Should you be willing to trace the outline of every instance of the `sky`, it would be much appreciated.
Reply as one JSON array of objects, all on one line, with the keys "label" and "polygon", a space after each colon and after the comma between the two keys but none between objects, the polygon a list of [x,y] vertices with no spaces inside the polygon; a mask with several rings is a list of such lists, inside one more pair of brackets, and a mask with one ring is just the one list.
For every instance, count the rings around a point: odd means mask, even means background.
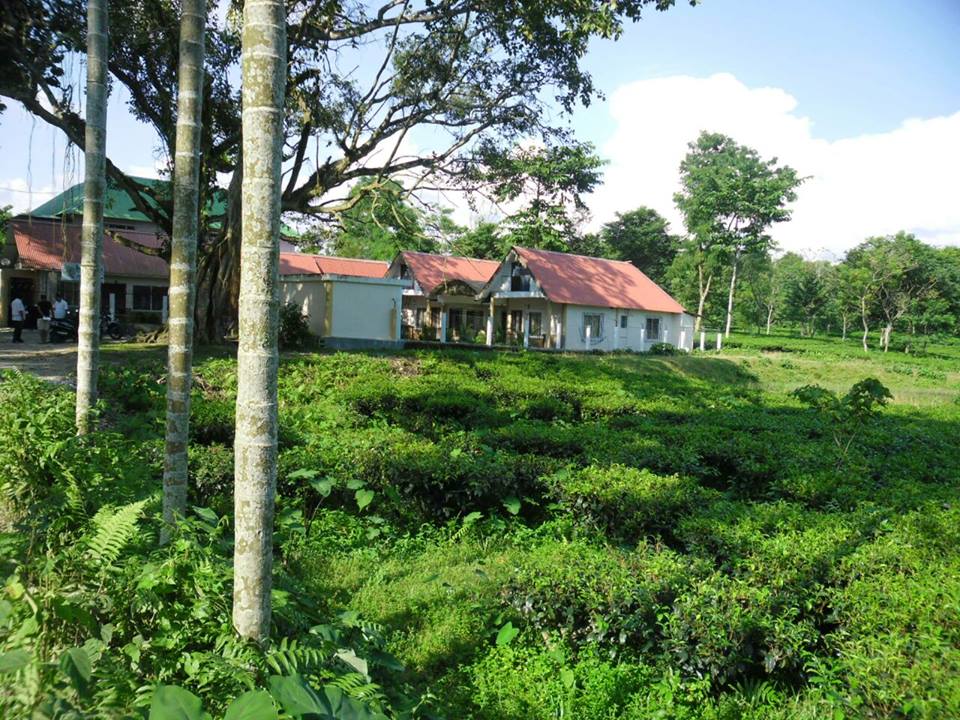
[{"label": "sky", "polygon": [[[628,26],[618,41],[595,41],[584,61],[605,96],[565,119],[581,139],[593,142],[607,163],[603,185],[588,198],[591,230],[621,213],[646,204],[668,217],[676,233],[684,229],[671,197],[678,187],[678,167],[690,141],[702,130],[718,131],[796,168],[807,180],[800,189],[791,221],[776,226],[772,233],[780,248],[820,257],[837,257],[867,237],[907,230],[936,245],[960,243],[960,0],[810,0],[787,2],[768,0],[704,0],[694,8],[682,3],[665,13],[650,11],[640,23]],[[57,133],[12,103],[0,117],[0,202],[23,211],[82,179],[82,156]],[[108,155],[128,172],[155,177],[160,159],[153,131],[129,117],[122,92],[115,92],[109,103]],[[67,73],[80,79],[83,69],[79,62]]]}]

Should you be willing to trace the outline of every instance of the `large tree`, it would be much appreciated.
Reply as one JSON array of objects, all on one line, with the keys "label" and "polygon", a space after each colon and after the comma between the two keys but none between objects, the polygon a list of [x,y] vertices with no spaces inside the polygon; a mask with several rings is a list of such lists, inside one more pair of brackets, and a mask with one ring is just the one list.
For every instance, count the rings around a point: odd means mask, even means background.
[{"label": "large tree", "polygon": [[392,180],[379,182],[367,177],[350,190],[350,197],[357,201],[340,215],[340,231],[333,236],[333,253],[338,256],[390,260],[401,250],[411,250],[434,252],[438,250],[438,245],[434,238],[426,234],[421,215],[416,208],[404,201],[404,190],[402,185]]},{"label": "large tree", "polygon": [[[569,134],[544,120],[561,116],[597,95],[591,77],[579,64],[592,37],[616,38],[626,20],[638,20],[646,5],[665,11],[676,0],[628,0],[618,3],[572,0],[383,0],[377,4],[287,0],[288,51],[282,210],[308,216],[326,216],[344,211],[357,201],[347,190],[362,178],[404,179],[407,193],[436,188],[476,189],[485,183],[473,170],[491,158],[502,156],[531,136],[554,148],[570,144]],[[235,11],[224,27],[217,26],[209,7],[201,179],[208,198],[217,174],[231,176],[221,217],[204,216],[198,273],[197,332],[208,340],[222,333],[235,315],[239,287],[240,197],[242,157],[235,66],[240,51]],[[112,77],[129,92],[133,114],[156,128],[164,152],[174,148],[177,51],[176,4],[163,0],[141,0],[112,6],[115,42],[109,59]],[[73,142],[80,144],[84,124],[70,101],[70,87],[50,82],[45,56],[38,56],[34,65],[26,53],[27,72],[0,80],[0,92],[64,131]],[[108,173],[166,233],[171,232],[170,200],[158,196],[156,209],[143,199],[154,194],[108,163]],[[53,34],[52,45],[81,52],[74,36],[65,31]],[[74,4],[30,0],[50,15],[52,6],[69,17]]]},{"label": "large tree", "polygon": [[173,184],[173,218],[170,262],[167,395],[163,491],[163,517],[165,524],[162,542],[167,539],[171,523],[186,510],[188,470],[188,437],[192,372],[193,318],[199,215],[200,127],[202,118],[205,0],[183,0],[180,28],[180,58],[175,164]]},{"label": "large tree", "polygon": [[629,261],[657,283],[663,285],[667,279],[667,272],[677,254],[681,240],[669,232],[669,223],[655,210],[645,206],[623,213],[617,213],[615,219],[605,224],[601,231],[601,237],[606,247],[607,252],[617,259]]},{"label": "large tree", "polygon": [[681,191],[675,195],[675,200],[685,218],[688,230],[724,255],[730,268],[725,334],[729,336],[732,324],[735,292],[739,267],[743,256],[753,253],[764,254],[773,249],[773,242],[767,232],[772,224],[789,220],[791,212],[787,204],[796,199],[796,189],[802,180],[790,166],[779,166],[776,158],[765,160],[753,149],[740,145],[727,136],[717,133],[702,132],[689,146],[689,151],[681,164]]},{"label": "large tree", "polygon": [[242,91],[243,149],[242,220],[243,227],[235,441],[235,526],[233,621],[239,635],[260,642],[269,637],[271,607],[273,518],[277,460],[279,261],[281,174],[286,61],[285,8],[282,0],[245,0],[243,14]]},{"label": "large tree", "polygon": [[77,359],[76,422],[78,433],[85,434],[91,429],[92,413],[96,401],[99,364],[100,324],[100,305],[102,268],[103,218],[106,189],[105,164],[108,76],[107,68],[108,48],[108,18],[106,0],[87,0],[87,86],[84,161],[85,170],[81,256],[80,300]]}]

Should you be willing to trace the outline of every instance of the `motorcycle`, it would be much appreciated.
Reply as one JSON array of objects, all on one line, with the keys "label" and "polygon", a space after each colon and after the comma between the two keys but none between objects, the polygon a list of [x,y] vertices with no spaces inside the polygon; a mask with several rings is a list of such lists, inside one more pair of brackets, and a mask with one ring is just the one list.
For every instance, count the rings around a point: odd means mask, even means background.
[{"label": "motorcycle", "polygon": [[[50,320],[49,338],[52,343],[71,342],[76,342],[78,338],[79,319],[75,312],[62,319],[54,319]],[[111,319],[107,313],[101,315],[99,328],[101,337],[108,336],[115,341],[123,338],[123,328],[119,323]]]}]

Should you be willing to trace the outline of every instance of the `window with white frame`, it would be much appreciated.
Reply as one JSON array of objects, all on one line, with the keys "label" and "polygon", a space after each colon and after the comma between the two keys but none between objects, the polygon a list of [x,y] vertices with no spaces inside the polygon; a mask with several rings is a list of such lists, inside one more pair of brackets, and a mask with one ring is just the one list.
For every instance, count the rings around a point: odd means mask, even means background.
[{"label": "window with white frame", "polygon": [[660,318],[646,318],[646,336],[647,340],[660,340],[661,327]]},{"label": "window with white frame", "polygon": [[586,343],[588,328],[589,332],[590,344],[594,344],[600,342],[603,337],[603,314],[599,313],[583,313],[583,325],[581,329],[581,333]]},{"label": "window with white frame", "polygon": [[623,329],[627,329],[628,325],[628,317],[625,313],[620,316],[620,328]]},{"label": "window with white frame", "polygon": [[535,337],[543,336],[543,329],[542,316],[541,312],[531,312],[528,314],[529,320],[529,335]]}]

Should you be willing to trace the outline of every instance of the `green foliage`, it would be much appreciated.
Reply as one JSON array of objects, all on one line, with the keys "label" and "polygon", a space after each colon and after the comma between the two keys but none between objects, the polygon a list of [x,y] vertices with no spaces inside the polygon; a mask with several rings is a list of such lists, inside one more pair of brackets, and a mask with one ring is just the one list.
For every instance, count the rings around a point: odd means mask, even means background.
[{"label": "green foliage", "polygon": [[642,207],[623,213],[617,213],[615,219],[605,224],[600,234],[605,247],[612,257],[630,262],[658,284],[665,285],[667,278],[667,271],[678,252],[680,243],[678,238],[670,234],[668,222],[655,210],[647,207]]},{"label": "green foliage", "polygon": [[394,180],[379,181],[375,178],[366,178],[351,188],[350,194],[353,204],[339,216],[342,232],[334,239],[333,252],[338,256],[377,259],[391,261],[401,250],[414,250],[426,252],[438,252],[437,243],[425,234],[422,226],[420,213],[413,207],[405,202],[403,186]]},{"label": "green foliage", "polygon": [[307,349],[315,340],[309,331],[308,316],[302,312],[301,307],[295,303],[287,303],[281,306],[279,314],[279,329],[278,342],[281,349]]}]

